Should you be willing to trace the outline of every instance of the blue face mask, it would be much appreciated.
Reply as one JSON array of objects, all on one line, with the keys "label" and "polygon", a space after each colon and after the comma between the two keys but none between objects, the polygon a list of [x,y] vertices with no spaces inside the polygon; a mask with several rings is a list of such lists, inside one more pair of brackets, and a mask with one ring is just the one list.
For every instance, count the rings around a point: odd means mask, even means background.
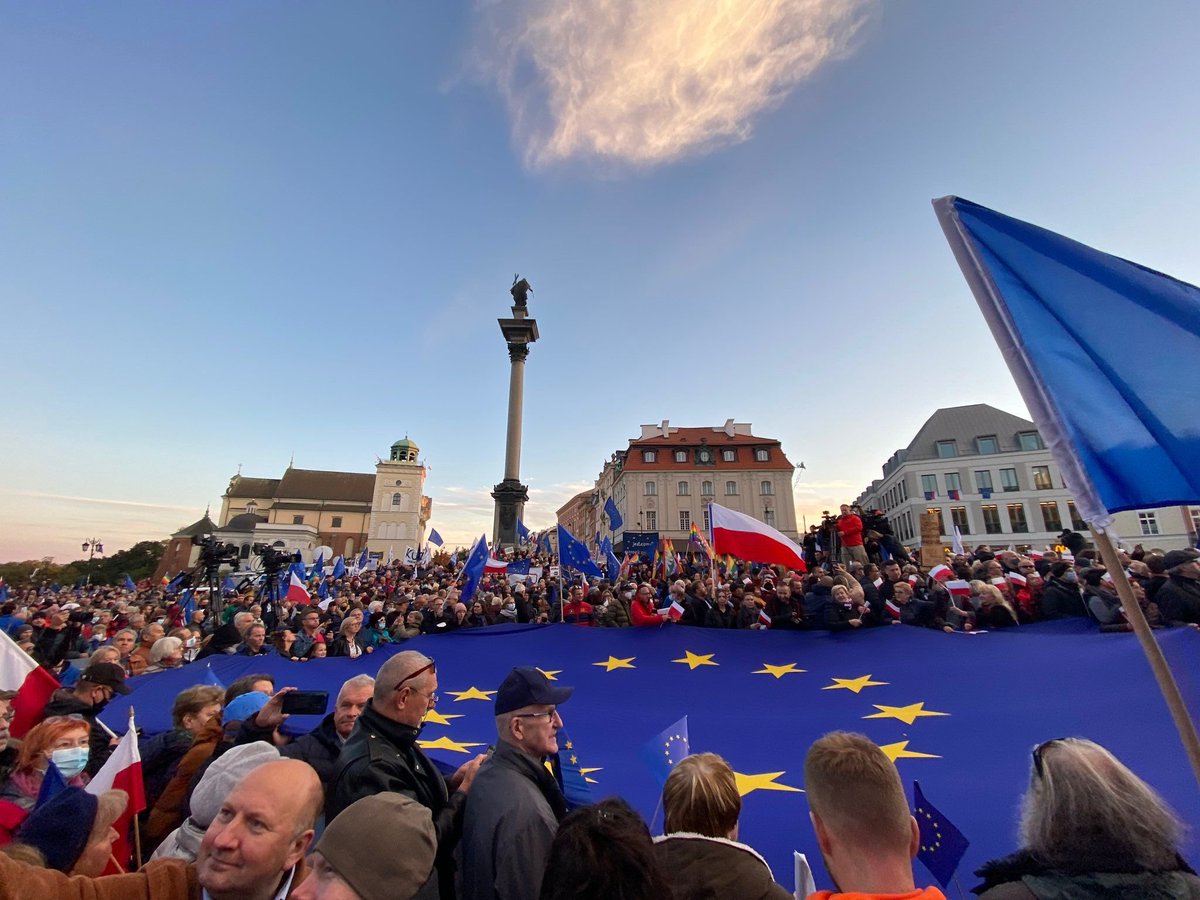
[{"label": "blue face mask", "polygon": [[70,779],[80,774],[86,766],[89,758],[89,747],[53,750],[51,754],[51,760],[64,777]]},{"label": "blue face mask", "polygon": [[1065,580],[1069,583],[1078,583],[1078,574],[1073,571],[1068,571],[1065,575]]}]

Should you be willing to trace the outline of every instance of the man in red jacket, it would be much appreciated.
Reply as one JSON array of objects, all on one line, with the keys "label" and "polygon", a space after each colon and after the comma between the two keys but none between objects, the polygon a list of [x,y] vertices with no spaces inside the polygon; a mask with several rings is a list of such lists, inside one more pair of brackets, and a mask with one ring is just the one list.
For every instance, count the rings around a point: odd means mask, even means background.
[{"label": "man in red jacket", "polygon": [[841,514],[836,521],[836,526],[838,530],[841,544],[841,561],[845,564],[854,561],[860,562],[864,567],[870,562],[863,544],[863,526],[861,518],[853,513],[847,503],[840,506]]},{"label": "man in red jacket", "polygon": [[657,626],[668,620],[659,614],[654,605],[653,593],[649,584],[643,582],[638,588],[631,607],[631,622],[633,626]]}]

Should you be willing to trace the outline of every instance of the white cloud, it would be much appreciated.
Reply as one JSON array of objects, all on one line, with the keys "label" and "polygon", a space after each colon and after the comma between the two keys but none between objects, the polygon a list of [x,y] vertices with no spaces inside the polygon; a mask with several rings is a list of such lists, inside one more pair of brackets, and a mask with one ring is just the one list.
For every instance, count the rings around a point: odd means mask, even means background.
[{"label": "white cloud", "polygon": [[518,0],[479,5],[482,26],[476,56],[483,75],[497,83],[511,114],[514,140],[529,167],[541,168],[576,157],[645,166],[659,164],[749,138],[756,117],[777,105],[793,87],[813,76],[824,64],[847,55],[875,0],[572,0]]}]

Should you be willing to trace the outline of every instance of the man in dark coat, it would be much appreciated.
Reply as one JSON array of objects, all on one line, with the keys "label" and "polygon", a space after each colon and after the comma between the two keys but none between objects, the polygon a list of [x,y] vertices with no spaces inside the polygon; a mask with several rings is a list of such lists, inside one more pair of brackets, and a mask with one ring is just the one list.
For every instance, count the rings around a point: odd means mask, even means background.
[{"label": "man in dark coat", "polygon": [[1170,624],[1200,624],[1200,555],[1194,550],[1173,550],[1166,554],[1163,561],[1168,580],[1157,592],[1156,602]]},{"label": "man in dark coat", "polygon": [[403,651],[390,658],[378,671],[372,697],[338,758],[332,789],[326,804],[326,821],[333,821],[341,811],[358,799],[387,791],[405,794],[430,809],[437,837],[438,852],[433,874],[419,897],[454,899],[454,851],[461,834],[462,810],[473,779],[485,757],[481,755],[462,765],[450,779],[445,779],[416,743],[425,714],[436,704],[437,674],[433,660],[416,651]]},{"label": "man in dark coat", "polygon": [[43,717],[79,715],[91,725],[88,762],[85,770],[88,775],[95,775],[112,753],[111,734],[98,721],[98,715],[116,693],[127,694],[132,692],[125,682],[124,671],[119,665],[112,663],[94,663],[83,672],[72,691],[59,691],[44,709]]}]

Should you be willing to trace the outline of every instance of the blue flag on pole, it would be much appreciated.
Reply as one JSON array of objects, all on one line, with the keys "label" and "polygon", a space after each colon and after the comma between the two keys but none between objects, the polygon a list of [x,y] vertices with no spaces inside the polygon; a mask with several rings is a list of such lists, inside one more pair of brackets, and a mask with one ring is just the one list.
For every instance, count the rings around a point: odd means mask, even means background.
[{"label": "blue flag on pole", "polygon": [[530,560],[526,559],[509,563],[506,569],[506,574],[513,575],[528,575],[530,572],[531,564]]},{"label": "blue flag on pole", "polygon": [[172,578],[166,587],[165,592],[167,594],[177,593],[179,591],[188,575],[186,571],[178,573],[174,578]]},{"label": "blue flag on pole", "polygon": [[660,786],[664,785],[674,765],[690,754],[690,747],[687,716],[684,716],[646,743],[642,749],[642,756]]},{"label": "blue flag on pole", "polygon": [[368,549],[364,547],[358,559],[357,567],[360,572],[366,568],[369,560],[369,554]]},{"label": "blue flag on pole", "polygon": [[183,594],[180,599],[181,607],[181,616],[185,626],[190,623],[196,607],[194,595],[194,591],[189,588]]},{"label": "blue flag on pole", "polygon": [[444,540],[436,530],[431,528],[428,539],[428,542],[440,547],[444,546]]},{"label": "blue flag on pole", "polygon": [[951,822],[925,799],[918,782],[913,781],[914,801],[914,817],[918,824],[920,835],[920,847],[917,856],[943,888],[947,887],[970,843]]},{"label": "blue flag on pole", "polygon": [[129,574],[124,574],[123,584],[124,590],[132,591],[136,591],[136,585]]},{"label": "blue flag on pole", "polygon": [[592,559],[586,546],[559,523],[558,528],[558,544],[560,563],[565,566],[594,577],[603,577],[603,573]]},{"label": "blue flag on pole", "polygon": [[68,782],[54,763],[50,762],[46,771],[35,802],[34,809],[38,808],[51,799],[68,788]]},{"label": "blue flag on pole", "polygon": [[317,592],[319,600],[323,600],[327,599],[329,591],[326,578],[322,577],[318,584]]},{"label": "blue flag on pole", "polygon": [[564,729],[560,728],[557,736],[559,752],[551,756],[553,773],[566,799],[569,811],[595,802],[589,785],[590,781],[582,771],[579,754],[575,744]]},{"label": "blue flag on pole", "polygon": [[335,580],[345,577],[346,573],[346,567],[343,557],[339,555],[334,562],[331,574],[331,578]]},{"label": "blue flag on pole", "polygon": [[610,531],[614,532],[622,526],[623,520],[611,495],[606,501],[604,509],[609,519],[610,527]]},{"label": "blue flag on pole", "polygon": [[236,586],[231,576],[226,575],[223,580],[221,589],[223,594],[228,595],[236,593]]},{"label": "blue flag on pole", "polygon": [[467,605],[478,587],[490,554],[485,534],[480,536],[471,549],[462,574],[463,582],[460,594],[460,601]]},{"label": "blue flag on pole", "polygon": [[318,557],[314,564],[312,572],[312,577],[318,577],[323,575],[324,561],[323,551]]},{"label": "blue flag on pole", "polygon": [[934,201],[935,211],[957,260],[1020,391],[1085,520],[1104,529],[1117,511],[1200,502],[1200,419],[1196,415],[1196,387],[1200,382],[1200,288],[954,196]]},{"label": "blue flag on pole", "polygon": [[538,542],[538,552],[546,554],[552,554],[552,549],[550,539],[550,531],[546,530],[541,535]]},{"label": "blue flag on pole", "polygon": [[523,544],[528,542],[531,533],[520,518],[517,518],[516,523],[516,530],[518,542]]}]

